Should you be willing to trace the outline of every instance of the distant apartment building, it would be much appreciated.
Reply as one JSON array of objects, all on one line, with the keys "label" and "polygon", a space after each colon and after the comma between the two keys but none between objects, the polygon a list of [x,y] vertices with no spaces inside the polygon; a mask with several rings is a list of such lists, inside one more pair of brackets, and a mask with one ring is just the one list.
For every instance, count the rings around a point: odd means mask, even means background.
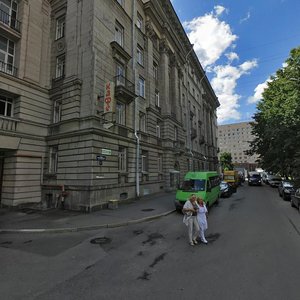
[{"label": "distant apartment building", "polygon": [[245,167],[249,170],[253,170],[257,165],[257,155],[250,156],[245,153],[245,151],[249,150],[249,144],[254,138],[251,132],[252,128],[249,122],[242,122],[238,123],[223,125],[218,125],[218,131],[219,153],[227,152],[231,153],[232,161],[235,166]]},{"label": "distant apartment building", "polygon": [[123,200],[158,192],[175,190],[186,172],[190,170],[216,170],[218,165],[216,112],[219,102],[169,0],[86,0],[82,1],[66,0],[0,0],[0,203],[9,207],[29,203],[40,203],[48,207],[63,205],[68,209],[90,209],[105,205],[112,199]]}]

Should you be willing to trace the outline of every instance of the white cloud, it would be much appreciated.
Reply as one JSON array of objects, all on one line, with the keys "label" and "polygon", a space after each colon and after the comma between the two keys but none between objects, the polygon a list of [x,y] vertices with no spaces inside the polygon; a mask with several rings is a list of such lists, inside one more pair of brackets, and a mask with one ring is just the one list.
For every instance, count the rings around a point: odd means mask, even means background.
[{"label": "white cloud", "polygon": [[[237,120],[241,119],[240,107],[239,102],[241,95],[236,93],[237,80],[243,75],[249,74],[252,69],[258,66],[256,59],[246,61],[236,66],[232,64],[240,59],[237,52],[232,51],[236,47],[235,43],[239,37],[232,32],[230,25],[219,19],[224,12],[229,13],[225,7],[219,5],[214,7],[214,11],[185,22],[182,24],[187,31],[187,34],[201,63],[205,70],[213,75],[211,82],[213,88],[220,102],[220,106],[217,111],[219,123],[229,120]],[[229,60],[226,65],[217,65],[218,60],[225,57]],[[250,19],[250,12],[248,16]]]},{"label": "white cloud", "polygon": [[223,21],[220,21],[218,18],[225,8],[220,6],[215,7],[216,15],[212,12],[183,23],[183,26],[187,29],[189,38],[192,44],[194,44],[194,49],[199,58],[200,61],[204,68],[209,65],[214,64],[221,56],[224,52],[238,37],[232,33],[230,26]]},{"label": "white cloud", "polygon": [[248,98],[247,102],[250,104],[254,104],[261,100],[262,98],[262,94],[264,91],[266,87],[267,89],[267,84],[270,80],[271,79],[267,79],[264,83],[258,84],[254,90],[254,95]]},{"label": "white cloud", "polygon": [[241,19],[240,22],[240,24],[248,20],[249,18],[250,20],[251,15],[250,11],[248,11],[246,17]]},{"label": "white cloud", "polygon": [[230,63],[235,60],[239,60],[239,57],[237,53],[233,52],[228,52],[230,53],[226,53],[225,55],[228,59]]},{"label": "white cloud", "polygon": [[238,66],[233,66],[229,64],[222,66],[216,66],[213,70],[216,75],[211,82],[213,88],[215,92],[218,97],[220,103],[220,107],[218,109],[218,121],[221,123],[226,120],[232,119],[234,120],[238,120],[242,117],[238,110],[240,106],[238,102],[241,97],[235,90],[237,84],[237,80],[243,75],[247,74],[251,69],[257,67],[257,63],[256,59],[251,61],[247,61],[243,63]]}]

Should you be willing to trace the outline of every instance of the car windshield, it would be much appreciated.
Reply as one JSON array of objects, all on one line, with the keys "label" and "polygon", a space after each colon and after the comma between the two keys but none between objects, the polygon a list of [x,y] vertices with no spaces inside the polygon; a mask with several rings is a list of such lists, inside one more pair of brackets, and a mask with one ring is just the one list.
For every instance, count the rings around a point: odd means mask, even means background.
[{"label": "car windshield", "polygon": [[293,184],[290,182],[283,182],[283,186],[286,188],[293,188]]},{"label": "car windshield", "polygon": [[229,185],[225,182],[221,182],[220,185],[221,190],[222,189],[226,189],[228,186]]},{"label": "car windshield", "polygon": [[251,178],[256,178],[260,179],[262,177],[258,174],[253,174],[249,176],[253,177]]},{"label": "car windshield", "polygon": [[282,180],[281,177],[277,176],[270,176],[269,180],[277,180],[281,181]]},{"label": "car windshield", "polygon": [[235,179],[234,175],[224,175],[224,179],[227,180],[235,180]]},{"label": "car windshield", "polygon": [[184,191],[188,192],[204,191],[205,189],[205,180],[197,179],[190,179],[188,180],[184,180],[183,184],[182,182],[181,190]]}]

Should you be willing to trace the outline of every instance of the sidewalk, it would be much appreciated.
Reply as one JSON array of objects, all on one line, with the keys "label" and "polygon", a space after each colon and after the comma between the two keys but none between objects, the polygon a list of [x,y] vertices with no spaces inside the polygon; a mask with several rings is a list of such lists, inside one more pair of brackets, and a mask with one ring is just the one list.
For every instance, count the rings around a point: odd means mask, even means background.
[{"label": "sidewalk", "polygon": [[12,211],[6,208],[0,208],[0,233],[41,232],[70,232],[86,230],[90,230],[104,228],[110,228],[124,226],[131,224],[148,221],[167,215],[175,211],[174,203],[175,193],[163,193],[165,192],[154,195],[148,195],[139,200],[135,200],[129,203],[119,204],[117,209],[105,209],[90,213],[53,209],[44,211],[40,211],[29,209],[21,209],[17,211]]}]

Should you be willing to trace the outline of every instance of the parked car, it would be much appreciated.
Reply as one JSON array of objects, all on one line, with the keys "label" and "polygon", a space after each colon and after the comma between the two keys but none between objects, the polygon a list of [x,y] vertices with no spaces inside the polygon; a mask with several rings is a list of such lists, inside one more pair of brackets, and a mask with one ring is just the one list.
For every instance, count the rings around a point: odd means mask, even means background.
[{"label": "parked car", "polygon": [[291,205],[292,207],[296,207],[299,211],[300,203],[300,188],[298,188],[295,192],[295,193],[291,195]]},{"label": "parked car", "polygon": [[268,184],[272,187],[278,187],[278,186],[282,180],[283,179],[279,176],[275,175],[269,175],[268,180]]},{"label": "parked car", "polygon": [[281,181],[278,186],[278,192],[280,197],[283,197],[283,200],[289,200],[291,199],[291,195],[294,194],[295,191],[292,182],[288,181]]},{"label": "parked car", "polygon": [[227,182],[223,181],[220,184],[220,196],[223,197],[230,197],[232,195],[232,191],[230,186]]},{"label": "parked car", "polygon": [[249,172],[248,177],[248,185],[250,186],[254,185],[261,186],[262,184],[262,180],[261,175],[257,172]]}]

